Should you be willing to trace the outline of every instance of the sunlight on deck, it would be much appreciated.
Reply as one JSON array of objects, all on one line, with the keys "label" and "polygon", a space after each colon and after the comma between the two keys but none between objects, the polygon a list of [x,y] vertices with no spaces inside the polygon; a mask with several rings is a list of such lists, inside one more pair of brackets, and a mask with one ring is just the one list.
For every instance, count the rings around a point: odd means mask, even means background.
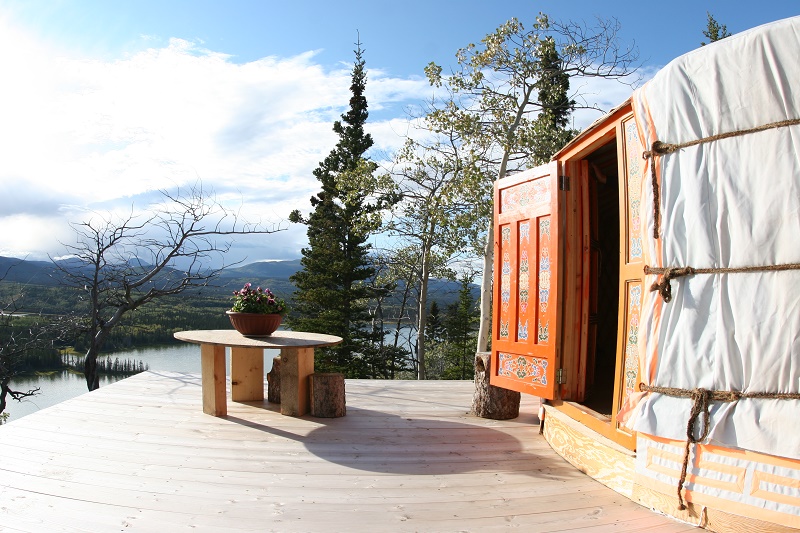
[{"label": "sunlight on deck", "polygon": [[5,531],[406,531],[482,531],[513,528],[528,532],[613,531],[683,532],[695,529],[655,514],[585,476],[554,453],[538,432],[536,399],[523,395],[522,415],[514,421],[495,421],[468,416],[473,388],[472,382],[347,381],[347,417],[334,419],[294,418],[279,415],[277,404],[229,402],[229,417],[217,418],[201,413],[200,375],[148,371],[0,427],[0,530]]}]

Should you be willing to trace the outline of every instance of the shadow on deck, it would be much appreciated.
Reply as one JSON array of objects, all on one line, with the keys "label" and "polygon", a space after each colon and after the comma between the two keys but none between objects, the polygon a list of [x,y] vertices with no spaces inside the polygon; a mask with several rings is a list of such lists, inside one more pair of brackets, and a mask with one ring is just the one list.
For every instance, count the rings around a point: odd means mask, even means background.
[{"label": "shadow on deck", "polygon": [[333,419],[293,418],[280,415],[277,405],[265,402],[230,403],[226,419],[202,414],[199,375],[148,371],[0,427],[0,530],[23,531],[478,531],[512,528],[538,532],[656,531],[666,533],[694,529],[647,510],[585,476],[558,456],[538,433],[538,400],[524,395],[520,418],[509,421],[486,420],[468,415],[473,388],[472,382],[347,380],[347,417]]}]

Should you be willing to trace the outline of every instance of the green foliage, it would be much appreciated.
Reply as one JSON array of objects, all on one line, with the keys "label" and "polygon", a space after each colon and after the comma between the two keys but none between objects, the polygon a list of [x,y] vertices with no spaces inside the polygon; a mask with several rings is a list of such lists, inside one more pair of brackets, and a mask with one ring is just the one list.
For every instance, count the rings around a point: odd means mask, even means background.
[{"label": "green foliage", "polygon": [[[104,375],[129,376],[149,370],[149,365],[140,360],[126,359],[121,360],[116,356],[113,360],[109,357],[100,357],[97,362],[97,370],[99,374]],[[84,363],[83,356],[68,355],[63,358],[65,366],[74,371],[79,373],[83,371]]]},{"label": "green foliage", "polygon": [[365,64],[359,43],[352,75],[350,109],[332,127],[340,138],[336,146],[314,172],[321,185],[321,191],[310,200],[313,210],[306,218],[295,210],[289,220],[307,225],[309,247],[302,250],[301,269],[289,279],[295,284],[294,311],[286,320],[292,329],[330,334],[343,337],[343,344],[317,351],[316,367],[321,371],[337,371],[345,373],[347,377],[367,377],[373,374],[369,361],[376,361],[375,345],[381,346],[381,334],[369,326],[368,302],[389,289],[371,286],[368,282],[376,273],[369,259],[370,244],[367,239],[381,227],[381,212],[398,200],[394,191],[383,191],[386,180],[375,176],[377,165],[366,157],[366,153],[373,144],[372,137],[363,130],[368,116],[367,101],[364,95],[366,84]]},{"label": "green foliage", "polygon": [[575,100],[570,99],[568,95],[570,84],[568,74],[564,71],[555,41],[552,37],[547,37],[542,42],[536,53],[540,66],[539,76],[534,85],[538,91],[538,103],[540,107],[540,112],[533,125],[532,132],[536,137],[528,141],[533,147],[532,151],[529,156],[530,163],[535,166],[547,163],[559,149],[564,146],[579,132],[567,127],[569,123],[569,118],[576,105]]},{"label": "green foliage", "polygon": [[[204,294],[188,293],[178,296],[168,296],[132,311],[109,335],[105,345],[108,350],[115,351],[129,348],[176,343],[173,335],[176,331],[202,329],[224,329],[232,327],[224,311],[230,308],[228,297],[231,291],[227,288],[207,288]],[[4,301],[12,294],[24,295],[24,304],[18,310],[26,316],[15,316],[16,332],[26,331],[39,322],[57,323],[67,317],[80,317],[86,313],[87,307],[82,291],[77,289],[52,287],[41,285],[23,285],[0,281],[0,301]],[[44,338],[47,345],[62,349],[69,347],[84,353],[88,347],[89,340],[85,335],[59,336],[57,331],[51,331]],[[57,356],[50,359],[44,355],[48,349],[43,349],[40,356],[35,357],[25,364],[23,371],[50,370],[62,368]]]},{"label": "green foliage", "polygon": [[[431,85],[447,87],[450,97],[426,117],[435,132],[456,131],[465,148],[461,151],[471,157],[470,165],[478,163],[483,174],[484,188],[475,191],[486,201],[490,199],[490,184],[508,172],[522,168],[528,164],[545,161],[575,133],[566,128],[568,120],[577,103],[568,96],[570,75],[594,75],[588,62],[597,58],[597,54],[561,26],[553,26],[546,15],[540,13],[530,31],[518,19],[511,19],[483,38],[479,44],[470,44],[456,53],[459,68],[453,75],[443,78],[441,66],[430,63],[425,71]],[[559,34],[564,38],[559,42],[555,39]]]},{"label": "green foliage", "polygon": [[[707,26],[703,33],[704,36],[709,39],[709,42],[715,42],[725,38],[731,36],[727,29],[726,25],[720,25],[708,11],[707,14]],[[705,46],[707,42],[701,42],[701,46]]]},{"label": "green foliage", "polygon": [[430,346],[430,354],[429,377],[433,379],[457,379],[461,380],[474,378],[474,364],[475,344],[478,331],[479,311],[476,305],[476,301],[472,294],[471,285],[469,279],[462,279],[462,287],[459,293],[459,300],[449,305],[445,313],[441,315],[435,302],[431,305],[428,338]]},{"label": "green foliage", "polygon": [[428,342],[432,344],[443,341],[445,337],[445,329],[438,303],[435,299],[431,304],[428,314],[428,319],[426,327],[426,337]]}]

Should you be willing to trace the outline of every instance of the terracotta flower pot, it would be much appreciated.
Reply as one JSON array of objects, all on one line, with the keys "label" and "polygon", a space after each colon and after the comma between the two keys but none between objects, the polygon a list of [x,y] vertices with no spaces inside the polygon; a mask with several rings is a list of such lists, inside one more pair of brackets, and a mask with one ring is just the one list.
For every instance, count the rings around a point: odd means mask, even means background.
[{"label": "terracotta flower pot", "polygon": [[278,314],[243,313],[226,311],[234,328],[243,335],[250,336],[269,336],[280,326],[282,319],[282,315]]}]

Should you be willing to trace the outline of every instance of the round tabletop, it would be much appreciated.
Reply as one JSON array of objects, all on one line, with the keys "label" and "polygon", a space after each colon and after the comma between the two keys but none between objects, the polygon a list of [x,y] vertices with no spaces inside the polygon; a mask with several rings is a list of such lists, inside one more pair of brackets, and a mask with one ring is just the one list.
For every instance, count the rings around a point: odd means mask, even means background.
[{"label": "round tabletop", "polygon": [[175,332],[174,337],[179,340],[197,344],[206,344],[236,347],[269,348],[278,349],[286,347],[319,347],[335,345],[343,341],[341,337],[316,333],[278,330],[268,336],[244,336],[234,329],[229,330],[197,330]]}]

